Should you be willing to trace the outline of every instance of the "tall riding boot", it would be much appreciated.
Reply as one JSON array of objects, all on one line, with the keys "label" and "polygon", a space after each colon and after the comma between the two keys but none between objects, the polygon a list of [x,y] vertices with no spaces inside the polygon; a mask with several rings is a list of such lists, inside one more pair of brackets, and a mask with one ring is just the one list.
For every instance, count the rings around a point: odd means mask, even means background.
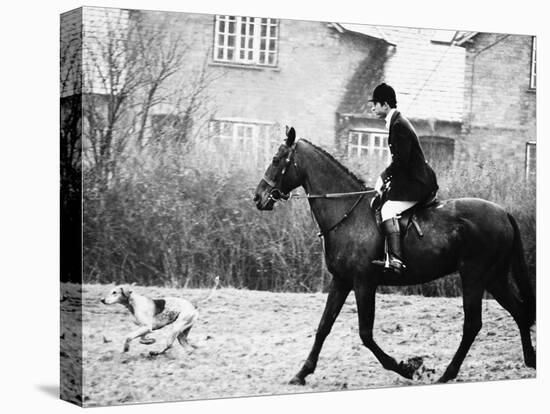
[{"label": "tall riding boot", "polygon": [[385,260],[375,260],[371,263],[384,266],[386,270],[392,271],[400,275],[406,268],[402,260],[401,240],[400,233],[399,223],[397,218],[393,217],[382,223],[382,231],[386,237],[387,245],[387,255]]}]

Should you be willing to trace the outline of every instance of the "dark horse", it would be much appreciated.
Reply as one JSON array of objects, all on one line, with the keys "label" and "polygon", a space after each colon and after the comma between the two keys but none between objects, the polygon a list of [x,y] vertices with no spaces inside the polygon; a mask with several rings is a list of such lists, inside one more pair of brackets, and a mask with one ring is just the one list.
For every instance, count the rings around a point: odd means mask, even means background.
[{"label": "dark horse", "polygon": [[256,190],[254,200],[259,210],[272,210],[275,202],[286,196],[298,186],[303,186],[307,195],[330,195],[309,198],[310,207],[325,239],[325,258],[327,266],[333,276],[325,308],[310,353],[301,369],[291,380],[291,384],[305,384],[305,377],[314,372],[322,346],[350,291],[354,290],[358,312],[360,337],[364,345],[372,351],[383,367],[410,379],[421,364],[421,358],[412,358],[405,362],[398,362],[379,347],[372,336],[375,311],[375,293],[378,285],[407,285],[423,283],[445,276],[458,270],[462,281],[464,317],[463,336],[457,351],[438,382],[446,382],[455,378],[466,355],[482,325],[482,297],[486,289],[511,314],[519,327],[525,364],[530,367],[536,368],[536,354],[531,342],[530,328],[535,322],[535,296],[528,278],[521,238],[515,219],[500,206],[482,199],[464,198],[441,201],[416,213],[418,222],[424,235],[421,239],[417,233],[410,230],[403,235],[403,253],[409,269],[401,276],[386,273],[370,262],[383,256],[383,237],[379,231],[370,204],[371,196],[352,195],[344,197],[329,196],[337,193],[351,193],[366,192],[363,183],[325,151],[302,139],[295,143],[295,130],[291,128]]}]

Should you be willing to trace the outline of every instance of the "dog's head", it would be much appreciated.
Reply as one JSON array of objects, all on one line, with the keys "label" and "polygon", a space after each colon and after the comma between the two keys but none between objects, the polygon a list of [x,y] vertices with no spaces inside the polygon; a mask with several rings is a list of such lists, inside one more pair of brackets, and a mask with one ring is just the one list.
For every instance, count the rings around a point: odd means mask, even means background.
[{"label": "dog's head", "polygon": [[128,299],[132,292],[131,288],[127,286],[117,286],[109,292],[106,297],[101,299],[101,302],[108,305],[112,304],[121,303],[121,304],[128,303]]}]

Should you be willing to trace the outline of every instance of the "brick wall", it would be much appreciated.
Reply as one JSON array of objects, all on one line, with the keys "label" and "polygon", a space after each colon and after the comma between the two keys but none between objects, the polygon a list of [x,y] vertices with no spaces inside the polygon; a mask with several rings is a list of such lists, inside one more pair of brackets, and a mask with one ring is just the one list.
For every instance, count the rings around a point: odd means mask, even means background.
[{"label": "brick wall", "polygon": [[460,122],[463,115],[462,99],[464,92],[465,51],[462,47],[444,43],[432,42],[438,32],[432,29],[416,29],[397,27],[382,27],[381,29],[397,44],[394,53],[388,61],[385,72],[385,81],[394,87],[398,95],[398,107],[411,118],[424,119],[434,118],[440,120]]},{"label": "brick wall", "polygon": [[536,92],[529,89],[532,36],[481,33],[477,35],[467,47],[467,55],[466,84],[464,101],[465,109],[465,120],[462,140],[464,151],[472,153],[481,153],[485,156],[498,159],[513,159],[519,163],[523,163],[525,158],[525,142],[536,140]]},{"label": "brick wall", "polygon": [[[108,93],[111,86],[107,80],[109,60],[113,60],[113,56],[118,56],[119,60],[124,58],[123,54],[117,52],[125,48],[121,44],[128,34],[128,10],[93,7],[83,7],[62,14],[60,21],[60,54],[61,58],[60,67],[60,96],[65,97],[86,92],[101,93]],[[124,62],[117,62],[122,69]],[[113,46],[113,50],[109,53],[108,48]]]},{"label": "brick wall", "polygon": [[[181,83],[196,75],[205,62],[209,76],[215,79],[208,91],[210,112],[217,118],[234,118],[254,120],[277,124],[280,128],[280,138],[284,139],[284,125],[295,126],[298,135],[329,148],[333,148],[335,133],[335,114],[346,92],[348,82],[368,53],[369,48],[375,41],[365,37],[339,33],[327,23],[292,20],[279,20],[278,64],[276,68],[223,64],[212,61],[212,50],[214,43],[214,15],[170,13],[176,21],[172,26],[183,32],[191,47],[188,52],[190,64],[173,79],[173,84]],[[144,11],[148,21],[159,21],[167,16]]]},{"label": "brick wall", "polygon": [[121,74],[125,69],[125,42],[127,38],[129,28],[128,11],[123,9],[88,7],[84,7],[82,11],[83,27],[82,31],[83,41],[82,61],[83,69],[83,93],[110,93],[119,86],[110,75],[108,68],[113,66]]},{"label": "brick wall", "polygon": [[[126,16],[139,15],[144,23],[181,36],[186,52],[186,63],[164,88],[168,90],[181,90],[180,96],[186,95],[185,84],[192,88],[204,68],[212,81],[205,95],[205,111],[214,117],[261,121],[277,125],[280,129],[282,140],[284,125],[294,125],[299,137],[304,137],[329,149],[335,149],[335,136],[343,131],[336,115],[346,109],[344,101],[357,92],[357,75],[375,67],[379,70],[367,79],[360,76],[361,84],[376,82],[385,62],[368,65],[373,55],[380,57],[381,44],[379,40],[349,33],[339,33],[329,23],[292,20],[279,20],[278,63],[276,68],[261,68],[242,65],[227,65],[214,62],[212,56],[214,41],[214,16],[201,14],[122,11],[116,9],[84,8],[87,27],[84,33],[86,39],[113,29],[113,22],[125,24]],[[434,120],[423,122],[414,119],[414,114],[406,113],[415,124],[420,135],[456,137],[459,148],[472,152],[483,151],[488,156],[503,158],[513,156],[520,160],[524,159],[525,141],[535,141],[535,92],[529,89],[531,50],[531,36],[483,34],[478,34],[467,46],[464,97],[464,124],[461,133],[457,131],[454,123],[448,127]],[[83,14],[78,10],[62,16],[62,25],[75,37]],[[161,105],[156,110],[163,111]]]}]

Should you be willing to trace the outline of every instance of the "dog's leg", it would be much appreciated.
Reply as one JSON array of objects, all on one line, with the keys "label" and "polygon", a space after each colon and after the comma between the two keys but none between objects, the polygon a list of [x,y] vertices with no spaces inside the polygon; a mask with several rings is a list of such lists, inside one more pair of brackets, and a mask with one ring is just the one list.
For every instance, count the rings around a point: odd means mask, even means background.
[{"label": "dog's leg", "polygon": [[152,356],[156,356],[164,353],[171,348],[178,335],[180,331],[178,330],[174,330],[169,336],[166,343],[165,348],[160,351],[151,351],[150,354]]},{"label": "dog's leg", "polygon": [[187,337],[191,328],[192,327],[189,327],[179,334],[178,339],[179,342],[182,347],[185,347],[186,345],[190,346],[194,349],[196,349],[199,347],[189,341]]},{"label": "dog's leg", "polygon": [[[179,320],[175,322],[171,332],[169,336],[164,349],[159,352],[151,351],[149,355],[155,356],[163,353],[170,349],[177,338],[181,345],[183,346],[182,341],[187,344],[187,336],[196,319],[196,315],[194,315],[190,318],[185,320]],[[182,337],[182,339],[179,338]]]},{"label": "dog's leg", "polygon": [[135,331],[131,332],[126,338],[124,343],[123,352],[128,352],[130,347],[130,342],[135,339],[142,336],[146,335],[152,331],[152,327],[146,326],[141,326],[140,328]]}]

